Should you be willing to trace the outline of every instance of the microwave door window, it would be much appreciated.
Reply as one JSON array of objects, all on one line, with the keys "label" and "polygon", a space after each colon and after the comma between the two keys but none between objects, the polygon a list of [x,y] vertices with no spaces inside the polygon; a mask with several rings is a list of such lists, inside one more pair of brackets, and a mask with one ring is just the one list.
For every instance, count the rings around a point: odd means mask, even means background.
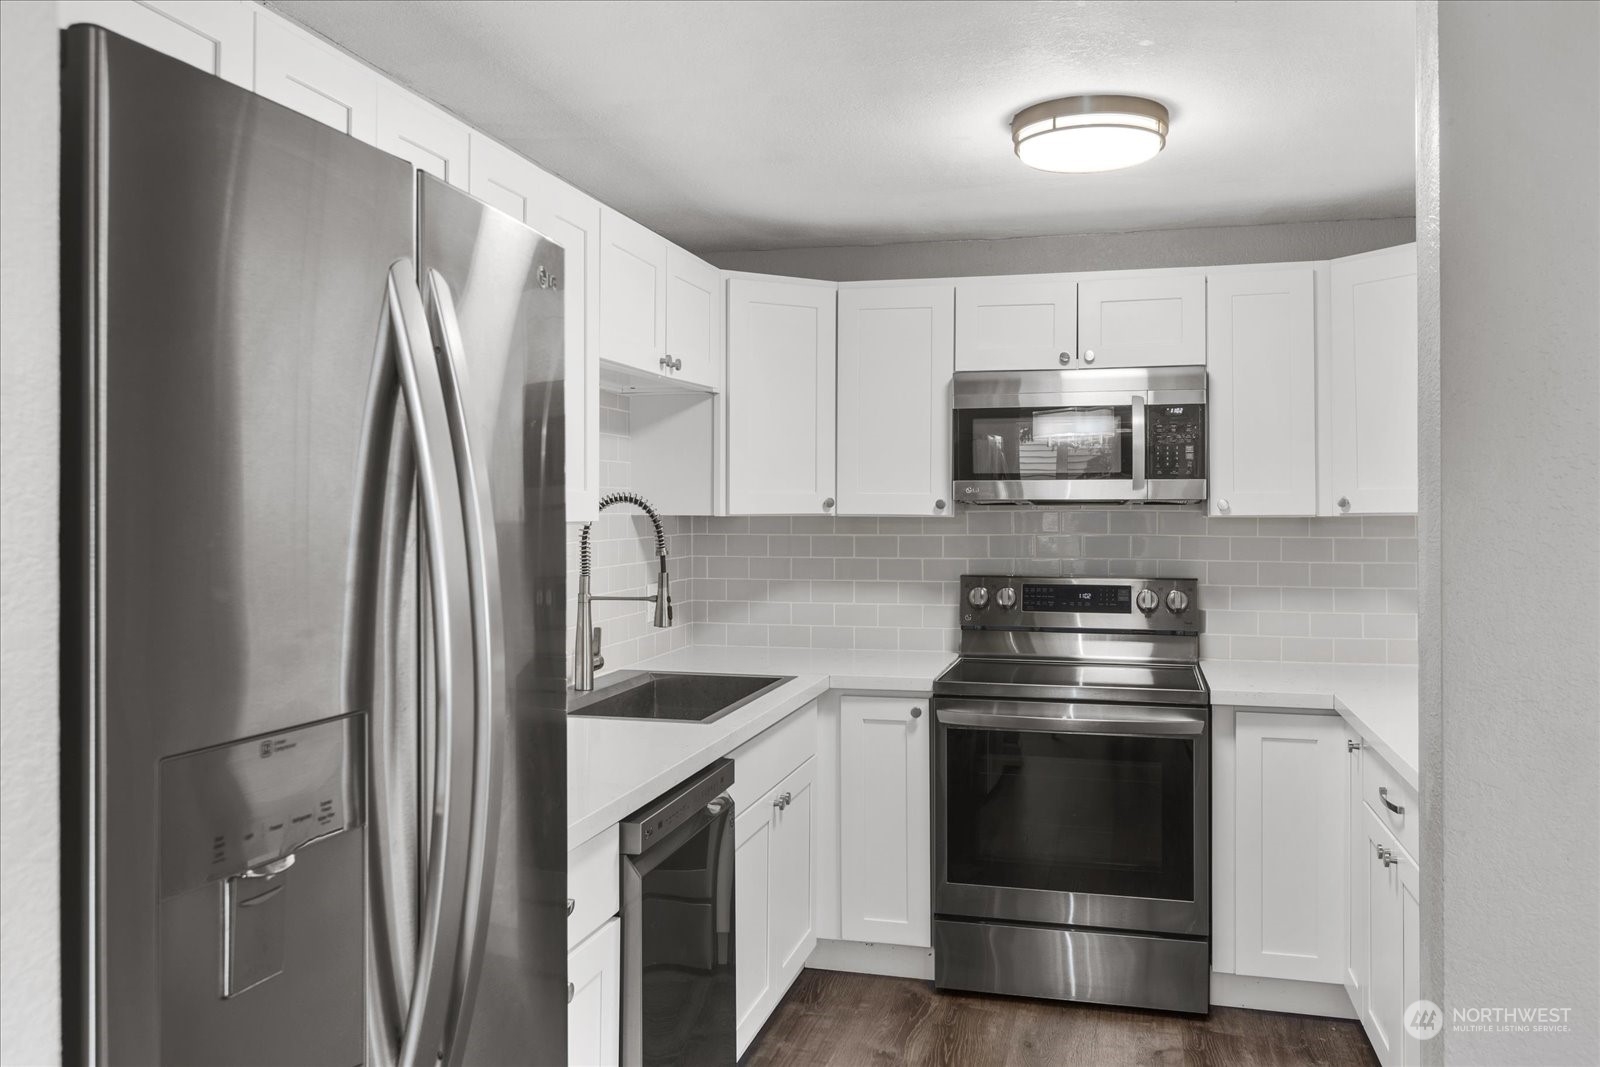
[{"label": "microwave door window", "polygon": [[958,461],[964,468],[956,474],[961,479],[1002,481],[1125,480],[1132,476],[1132,425],[1131,407],[1102,406],[1036,409],[958,410]]}]

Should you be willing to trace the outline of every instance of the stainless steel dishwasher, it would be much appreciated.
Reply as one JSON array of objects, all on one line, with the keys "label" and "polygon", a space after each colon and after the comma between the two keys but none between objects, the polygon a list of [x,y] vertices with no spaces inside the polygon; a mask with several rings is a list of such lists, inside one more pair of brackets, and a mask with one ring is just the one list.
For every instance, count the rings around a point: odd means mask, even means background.
[{"label": "stainless steel dishwasher", "polygon": [[736,1063],[736,1004],[734,914],[734,802],[727,792],[734,780],[734,762],[724,758],[621,821],[623,946],[622,1063],[627,1067],[714,1067]]}]

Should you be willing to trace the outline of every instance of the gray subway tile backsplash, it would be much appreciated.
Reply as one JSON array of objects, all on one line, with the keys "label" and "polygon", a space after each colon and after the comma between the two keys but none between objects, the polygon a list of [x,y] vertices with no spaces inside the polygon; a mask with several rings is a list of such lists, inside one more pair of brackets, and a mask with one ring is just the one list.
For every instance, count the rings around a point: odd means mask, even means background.
[{"label": "gray subway tile backsplash", "polygon": [[[596,604],[608,663],[618,667],[688,644],[952,651],[957,646],[956,602],[961,574],[977,572],[1040,575],[1192,577],[1200,581],[1199,607],[1208,614],[1202,653],[1209,658],[1303,662],[1416,663],[1416,531],[1412,517],[1212,518],[1195,508],[963,510],[942,518],[800,516],[667,518],[677,625],[665,631],[652,628],[646,605]],[[595,527],[596,592],[644,592],[653,578],[654,557],[644,516],[610,510]],[[631,456],[626,398],[602,393],[606,489],[630,488]],[[577,524],[569,524],[569,624],[575,608]]]}]

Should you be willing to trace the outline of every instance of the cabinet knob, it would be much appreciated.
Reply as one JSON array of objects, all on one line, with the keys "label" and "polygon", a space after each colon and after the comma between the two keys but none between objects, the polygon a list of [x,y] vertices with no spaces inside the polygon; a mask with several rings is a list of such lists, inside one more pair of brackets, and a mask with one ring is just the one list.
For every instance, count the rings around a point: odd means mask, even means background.
[{"label": "cabinet knob", "polygon": [[1376,846],[1377,853],[1377,857],[1383,864],[1386,868],[1395,865],[1398,861],[1391,850],[1383,846]]},{"label": "cabinet knob", "polygon": [[1347,751],[1352,753],[1358,751],[1362,748],[1362,742],[1359,740],[1347,740]]},{"label": "cabinet knob", "polygon": [[575,987],[574,983],[570,982],[567,985],[567,1003],[571,1004],[575,998]]},{"label": "cabinet knob", "polygon": [[1337,500],[1337,505],[1342,512],[1349,512],[1351,505],[1349,499],[1342,496]]},{"label": "cabinet knob", "polygon": [[910,713],[912,719],[919,719],[923,712],[921,707],[913,707]]},{"label": "cabinet knob", "polygon": [[787,791],[774,799],[774,806],[780,810],[786,809],[792,801],[792,793]]},{"label": "cabinet knob", "polygon": [[1095,353],[1091,350],[1085,350],[1082,357],[1084,362],[1091,364],[1095,362]]},{"label": "cabinet knob", "polygon": [[834,508],[835,504],[834,498],[828,497],[822,503],[823,510],[830,510]]},{"label": "cabinet knob", "polygon": [[1231,511],[1231,504],[1226,498],[1222,498],[1217,501],[1218,510],[1225,513]]},{"label": "cabinet knob", "polygon": [[1067,351],[1061,351],[1058,356],[1058,362],[1062,365],[1069,365],[1072,359],[1072,354]]},{"label": "cabinet knob", "polygon": [[934,504],[935,510],[944,510],[947,506],[947,502],[943,499],[937,499]]},{"label": "cabinet knob", "polygon": [[573,915],[575,910],[575,898],[566,898],[566,915],[569,917]]}]

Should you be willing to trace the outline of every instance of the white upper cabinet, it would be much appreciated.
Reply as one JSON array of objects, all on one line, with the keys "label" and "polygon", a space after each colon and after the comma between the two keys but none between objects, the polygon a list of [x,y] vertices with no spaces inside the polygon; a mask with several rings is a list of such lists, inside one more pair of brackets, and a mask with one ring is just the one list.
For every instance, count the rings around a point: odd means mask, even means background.
[{"label": "white upper cabinet", "polygon": [[832,514],[835,508],[836,285],[823,283],[741,276],[728,281],[728,505],[730,514]]},{"label": "white upper cabinet", "polygon": [[565,356],[566,479],[567,521],[590,521],[598,516],[599,470],[599,375],[597,346],[600,213],[599,203],[488,138],[476,135],[471,139],[470,191],[474,196],[518,218],[563,247],[563,275],[556,280],[563,293]]},{"label": "white upper cabinet", "polygon": [[663,238],[608,207],[602,206],[600,262],[600,358],[656,374],[665,373],[666,342],[667,242]]},{"label": "white upper cabinet", "polygon": [[408,160],[418,169],[463,190],[469,190],[470,128],[441,109],[386,79],[379,79],[374,144],[385,151]]},{"label": "white upper cabinet", "polygon": [[239,0],[218,0],[202,3],[167,0],[63,0],[57,4],[58,24],[63,27],[78,23],[94,24],[250,90],[254,84],[254,6]]},{"label": "white upper cabinet", "polygon": [[375,143],[379,74],[310,33],[267,11],[256,12],[255,53],[255,92],[368,143]]},{"label": "white upper cabinet", "polygon": [[1239,711],[1236,720],[1235,863],[1235,974],[1331,983],[1345,981],[1345,876],[1348,769],[1345,728],[1339,715]]},{"label": "white upper cabinet", "polygon": [[1085,279],[1078,283],[1078,361],[1073,366],[1104,367],[1133,367],[1179,365],[1202,365],[1206,363],[1205,296],[1206,280],[1204,274],[1133,274]]},{"label": "white upper cabinet", "polygon": [[838,295],[838,513],[846,515],[950,515],[950,386],[953,369],[953,320],[955,293],[949,285],[841,288]]},{"label": "white upper cabinet", "polygon": [[1207,343],[1210,514],[1221,516],[1305,516],[1316,512],[1316,331],[1313,269],[1307,267],[1258,272],[1213,274],[1208,279]]},{"label": "white upper cabinet", "polygon": [[1417,314],[1416,247],[1412,244],[1332,261],[1331,268],[1332,349],[1325,375],[1329,436],[1329,478],[1320,500],[1322,514],[1416,513],[1417,507]]},{"label": "white upper cabinet", "polygon": [[931,945],[931,892],[929,750],[930,721],[926,702],[909,698],[841,696],[840,701],[841,726],[840,811],[840,900],[842,937],[847,940],[926,947]]},{"label": "white upper cabinet", "polygon": [[674,245],[667,245],[665,354],[672,362],[666,372],[673,378],[714,389],[720,389],[722,377],[720,318],[722,285],[720,270]]},{"label": "white upper cabinet", "polygon": [[1059,369],[1086,366],[1077,356],[1078,314],[1076,282],[1070,279],[1020,280],[996,278],[958,282],[955,291],[955,369],[965,371]]}]

